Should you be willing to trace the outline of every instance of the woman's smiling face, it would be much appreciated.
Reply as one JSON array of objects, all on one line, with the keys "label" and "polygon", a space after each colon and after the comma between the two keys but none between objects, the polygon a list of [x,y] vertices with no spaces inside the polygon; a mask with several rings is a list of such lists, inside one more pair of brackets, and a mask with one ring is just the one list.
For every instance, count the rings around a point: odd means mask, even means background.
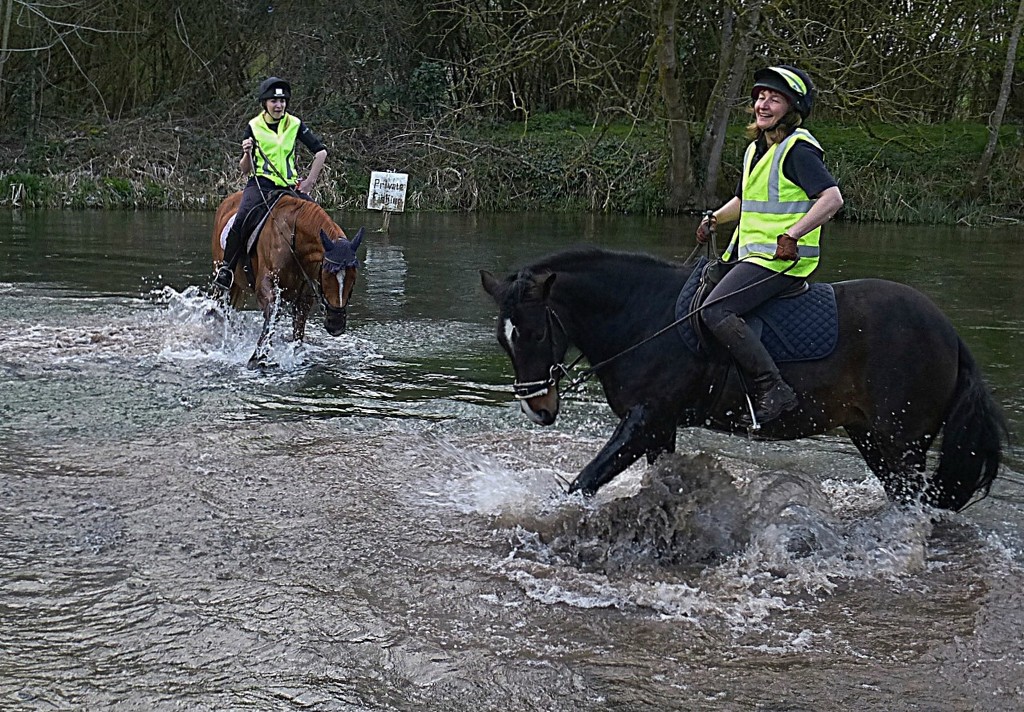
[{"label": "woman's smiling face", "polygon": [[754,107],[755,121],[758,129],[765,130],[772,128],[781,120],[790,109],[791,104],[788,98],[780,92],[770,89],[761,89],[755,102]]}]

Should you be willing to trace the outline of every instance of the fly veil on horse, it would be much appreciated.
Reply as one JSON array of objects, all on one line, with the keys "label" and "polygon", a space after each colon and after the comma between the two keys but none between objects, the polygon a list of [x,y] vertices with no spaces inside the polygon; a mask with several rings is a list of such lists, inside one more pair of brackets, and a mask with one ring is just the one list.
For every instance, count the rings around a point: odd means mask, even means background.
[{"label": "fly veil on horse", "polygon": [[[238,309],[244,301],[247,289],[253,291],[264,316],[263,328],[254,352],[249,361],[250,368],[265,363],[275,315],[281,300],[290,303],[292,313],[292,339],[303,340],[308,314],[315,300],[325,309],[325,329],[333,336],[341,335],[347,327],[347,309],[356,280],[358,261],[356,254],[362,240],[362,228],[350,242],[341,228],[314,202],[286,193],[273,203],[267,219],[257,227],[258,237],[235,268],[236,276],[230,294],[231,304]],[[243,194],[239,191],[225,199],[217,210],[211,244],[214,267],[220,265],[224,255],[223,240]]]},{"label": "fly veil on horse", "polygon": [[[563,362],[571,344],[592,364],[574,384],[596,375],[612,410],[621,420],[609,442],[575,479],[569,490],[592,494],[642,456],[652,463],[661,454],[675,451],[677,427],[696,426],[727,432],[743,431],[742,416],[747,407],[739,376],[729,362],[682,336],[691,301],[680,293],[702,275],[693,267],[641,255],[582,248],[552,255],[501,280],[481,270],[482,284],[498,305],[497,339],[513,362],[516,395],[525,414],[536,424],[551,425],[560,411],[559,383],[572,369]],[[998,471],[1006,425],[968,349],[945,316],[926,296],[906,285],[878,279],[864,279],[831,284],[837,325],[829,349],[779,362],[780,371],[799,396],[798,407],[765,424],[756,434],[761,439],[789,440],[843,428],[894,501],[918,498],[929,505],[956,510],[965,506],[976,492],[986,493]],[[927,451],[941,433],[938,467],[930,476],[925,473]]]}]

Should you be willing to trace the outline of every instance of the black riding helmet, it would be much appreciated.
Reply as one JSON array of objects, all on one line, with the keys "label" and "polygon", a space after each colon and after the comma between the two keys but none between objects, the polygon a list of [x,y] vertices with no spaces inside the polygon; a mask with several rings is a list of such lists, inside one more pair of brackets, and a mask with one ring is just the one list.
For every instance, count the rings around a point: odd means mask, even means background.
[{"label": "black riding helmet", "polygon": [[274,98],[283,98],[290,101],[291,90],[290,83],[277,77],[271,76],[261,83],[259,89],[259,102],[261,105],[267,100]]},{"label": "black riding helmet", "polygon": [[760,90],[765,88],[774,90],[786,95],[795,110],[805,119],[810,115],[814,96],[814,87],[808,75],[802,71],[790,65],[779,65],[761,69],[754,73],[754,82],[751,92],[751,102],[756,102]]}]

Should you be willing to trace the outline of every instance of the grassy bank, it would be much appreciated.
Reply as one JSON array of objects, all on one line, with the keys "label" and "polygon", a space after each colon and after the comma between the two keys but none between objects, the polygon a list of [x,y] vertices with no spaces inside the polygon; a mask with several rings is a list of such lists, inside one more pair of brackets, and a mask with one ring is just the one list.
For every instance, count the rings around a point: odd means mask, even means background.
[{"label": "grassy bank", "polygon": [[[505,211],[516,210],[589,211],[641,214],[662,212],[667,157],[661,129],[651,126],[592,127],[574,115],[558,114],[534,118],[529,124],[464,126],[450,132],[431,127],[374,130],[317,126],[331,154],[318,189],[318,199],[329,209],[358,209],[365,205],[370,170],[395,170],[410,173],[408,208],[415,210]],[[211,209],[243,183],[237,172],[237,138],[187,122],[127,121],[99,126],[38,127],[32,141],[1,145],[0,204],[7,207],[37,208],[172,209]],[[1005,128],[988,182],[976,198],[968,198],[969,183],[987,137],[985,126],[964,124],[929,126],[852,126],[816,122],[809,127],[826,148],[826,162],[840,181],[847,202],[841,220],[945,224],[1024,220],[1024,145],[1019,127]],[[744,143],[741,125],[731,128],[719,192],[724,198],[735,184]]]}]

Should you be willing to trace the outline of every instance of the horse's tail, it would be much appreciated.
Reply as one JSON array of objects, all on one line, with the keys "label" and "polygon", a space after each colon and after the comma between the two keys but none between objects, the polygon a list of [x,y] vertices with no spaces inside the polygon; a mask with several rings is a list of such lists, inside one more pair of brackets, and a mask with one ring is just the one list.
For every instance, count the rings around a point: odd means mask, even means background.
[{"label": "horse's tail", "polygon": [[959,510],[966,506],[977,492],[987,495],[999,468],[1003,441],[1008,439],[1008,426],[1003,415],[984,382],[976,362],[962,339],[958,339],[959,344],[957,384],[943,428],[938,466],[931,482],[928,499],[931,504],[946,509]]}]

